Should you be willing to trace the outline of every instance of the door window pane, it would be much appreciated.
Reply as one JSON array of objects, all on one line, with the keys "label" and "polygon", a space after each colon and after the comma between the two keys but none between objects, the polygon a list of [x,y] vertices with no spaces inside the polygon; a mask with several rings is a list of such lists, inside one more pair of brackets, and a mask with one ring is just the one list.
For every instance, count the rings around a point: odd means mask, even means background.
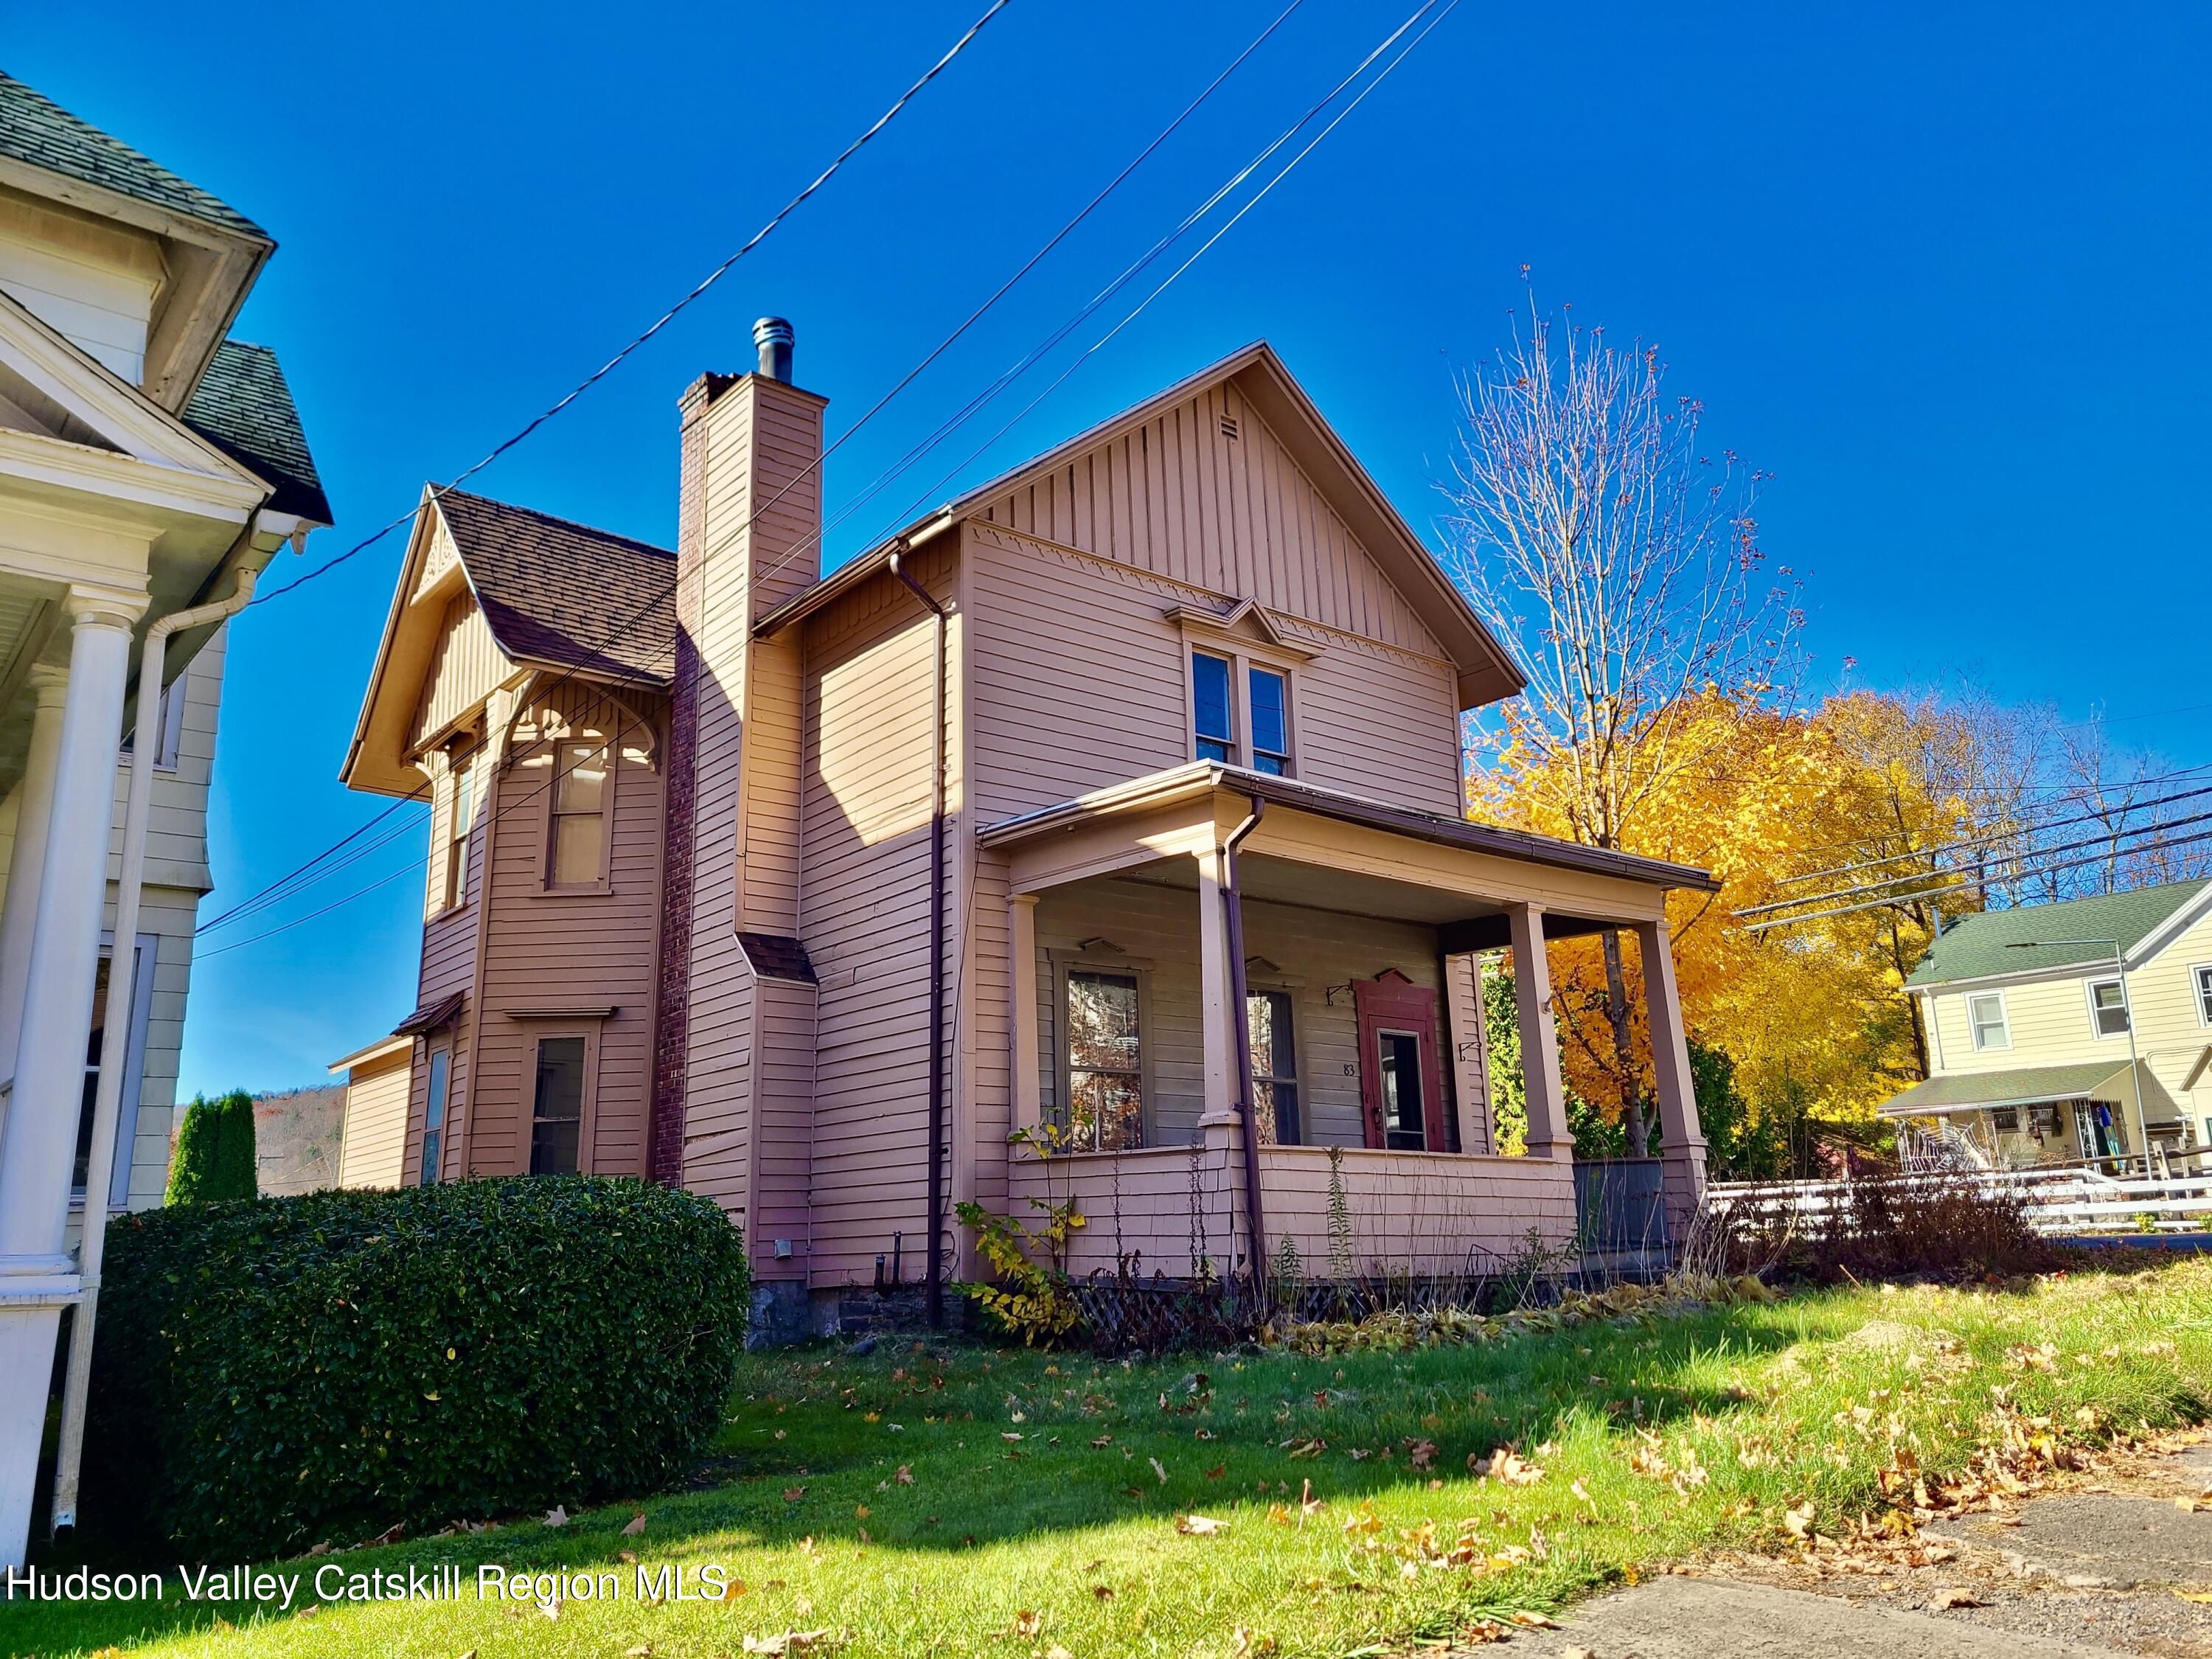
[{"label": "door window pane", "polygon": [[1235,741],[1231,690],[1231,664],[1227,659],[1201,653],[1194,653],[1192,659],[1194,732],[1197,755],[1201,758],[1227,763],[1234,761]]},{"label": "door window pane", "polygon": [[530,1172],[533,1175],[575,1173],[578,1168],[586,1042],[582,1036],[543,1038],[538,1044]]},{"label": "door window pane", "polygon": [[449,1079],[449,1053],[444,1049],[434,1050],[429,1058],[424,1137],[419,1179],[421,1185],[433,1184],[440,1178],[441,1168],[442,1126],[447,1103]]},{"label": "door window pane", "polygon": [[1419,1037],[1413,1033],[1386,1030],[1379,1034],[1381,1089],[1386,1147],[1395,1150],[1424,1150],[1426,1143]]},{"label": "door window pane", "polygon": [[1248,994],[1247,1014],[1250,1039],[1255,1113],[1260,1144],[1298,1145],[1300,1139],[1299,1104],[1291,994],[1283,991],[1262,990]]},{"label": "door window pane", "polygon": [[1085,1149],[1125,1150],[1143,1145],[1141,1064],[1138,979],[1133,975],[1078,969],[1068,974],[1066,1020],[1069,1072],[1067,1127],[1074,1145]]},{"label": "door window pane", "polygon": [[1289,763],[1287,679],[1282,673],[1255,667],[1249,674],[1252,725],[1253,764],[1255,770],[1276,775],[1286,775]]}]

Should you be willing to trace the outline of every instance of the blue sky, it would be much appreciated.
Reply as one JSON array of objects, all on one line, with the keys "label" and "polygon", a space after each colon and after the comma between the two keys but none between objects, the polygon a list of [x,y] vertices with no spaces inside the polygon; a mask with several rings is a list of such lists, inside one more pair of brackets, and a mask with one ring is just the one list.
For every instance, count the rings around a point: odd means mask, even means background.
[{"label": "blue sky", "polygon": [[[2048,699],[2185,763],[2209,761],[2203,404],[2212,368],[2203,275],[2212,262],[2204,83],[2212,13],[2188,7],[1499,8],[1469,0],[1268,199],[966,477],[1018,458],[1254,337],[1269,337],[1411,520],[1426,528],[1454,435],[1450,369],[1497,347],[1528,264],[1540,297],[1661,347],[1674,387],[1704,400],[1711,435],[1776,474],[1760,515],[1771,553],[1806,574],[1815,678],[1899,685],[1970,672],[2005,699]],[[10,9],[5,68],[258,218],[282,244],[237,331],[282,352],[341,524],[309,544],[318,563],[471,462],[573,384],[751,234],[970,21],[981,0],[836,8],[228,6],[222,29],[179,30],[170,11],[111,5],[94,40],[69,7]],[[744,367],[755,316],[781,312],[798,326],[798,380],[830,396],[832,435],[859,415],[1119,168],[1281,7],[1133,1],[1109,9],[1014,0],[955,66],[830,185],[646,350],[476,483],[486,492],[665,543],[673,538],[676,394],[700,369]],[[380,810],[335,781],[400,556],[398,538],[234,628],[212,826],[213,915]],[[1412,7],[1312,0],[1082,231],[830,463],[832,512],[1305,108]],[[210,934],[194,975],[185,1091],[319,1081],[328,1060],[379,1036],[412,1005],[421,883],[411,876],[244,949],[214,949],[327,904],[421,854],[421,835],[394,843],[253,925]],[[1004,412],[832,535],[832,562],[878,533]]]}]

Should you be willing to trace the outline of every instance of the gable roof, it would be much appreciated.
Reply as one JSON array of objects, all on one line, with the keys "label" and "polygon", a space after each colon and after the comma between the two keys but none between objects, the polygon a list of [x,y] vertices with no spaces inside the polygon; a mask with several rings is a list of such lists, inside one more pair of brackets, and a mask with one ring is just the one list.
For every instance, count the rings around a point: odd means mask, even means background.
[{"label": "gable roof", "polygon": [[1519,691],[1526,678],[1265,341],[1249,345],[968,491],[842,567],[760,620],[755,631],[770,635],[886,568],[891,552],[981,510],[1092,448],[1109,443],[1216,384],[1231,380],[1337,511],[1365,551],[1436,637],[1457,669],[1461,707],[1474,708]]},{"label": "gable roof", "polygon": [[514,659],[663,687],[672,682],[675,647],[675,554],[666,549],[461,490],[433,495],[495,641]]},{"label": "gable roof", "polygon": [[287,382],[272,349],[232,339],[221,343],[182,414],[185,423],[272,486],[269,507],[324,525],[335,522]]},{"label": "gable roof", "polygon": [[[518,667],[547,667],[593,679],[660,689],[672,683],[675,646],[675,555],[657,546],[468,492],[425,486],[356,724],[339,776],[349,787],[405,795],[421,787],[421,773],[408,754],[413,720],[451,597],[464,590],[477,606],[499,653]],[[425,586],[422,573],[441,527],[456,556]]]},{"label": "gable roof", "polygon": [[0,71],[0,155],[263,241],[270,240],[268,232],[209,192],[175,174],[138,151],[62,108],[26,83]]},{"label": "gable roof", "polygon": [[2130,969],[2164,947],[2202,899],[2212,902],[2212,878],[2169,884],[2047,904],[1970,914],[1954,924],[1905,982],[1911,988],[1996,976],[2019,976],[2072,968],[2091,969],[2112,963],[2112,947],[2101,941],[2116,939]]}]

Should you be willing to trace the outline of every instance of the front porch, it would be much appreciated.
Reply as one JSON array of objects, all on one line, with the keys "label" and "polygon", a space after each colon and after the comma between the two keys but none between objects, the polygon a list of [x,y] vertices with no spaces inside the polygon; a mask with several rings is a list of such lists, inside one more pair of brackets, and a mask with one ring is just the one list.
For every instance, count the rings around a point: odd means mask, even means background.
[{"label": "front porch", "polygon": [[[987,830],[981,842],[1006,860],[1013,1136],[1002,1173],[1012,1212],[1073,1200],[1087,1224],[1073,1236],[1067,1265],[1078,1275],[1124,1266],[1141,1278],[1247,1272],[1253,1260],[1308,1276],[1484,1277],[1539,1248],[1564,1250],[1577,1231],[1574,1167],[1553,1019],[1548,942],[1616,927],[1634,934],[1643,963],[1669,1212],[1685,1220],[1703,1191],[1704,1161],[1663,915],[1668,889],[1710,884],[1702,872],[1419,813],[1227,767],[1197,763]],[[1510,950],[1510,1014],[1524,1061],[1517,1077],[1492,1078],[1484,982]]]}]

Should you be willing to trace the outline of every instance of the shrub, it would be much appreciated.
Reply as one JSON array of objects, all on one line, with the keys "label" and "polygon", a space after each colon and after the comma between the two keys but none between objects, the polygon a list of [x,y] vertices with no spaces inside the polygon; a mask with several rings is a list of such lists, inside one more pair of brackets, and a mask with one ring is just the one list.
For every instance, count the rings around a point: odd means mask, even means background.
[{"label": "shrub", "polygon": [[1695,1247],[1723,1262],[1728,1271],[1761,1273],[1822,1284],[1915,1278],[1949,1281],[2042,1272],[2065,1265],[2069,1254],[2037,1231],[2027,1200],[2016,1190],[1984,1182],[1968,1171],[1852,1180],[1835,1185],[1830,1206],[1813,1215],[1792,1216],[1786,1188],[1774,1188],[1777,1202],[1744,1206],[1716,1222],[1723,1237]]},{"label": "shrub", "polygon": [[380,1192],[337,1191],[118,1216],[110,1231],[94,1380],[87,1518],[125,1538],[166,1539],[206,1559],[239,1559],[566,1503],[586,1503],[660,1486],[684,1472],[716,1431],[744,1338],[750,1286],[739,1237],[711,1200],[631,1180],[527,1176]]},{"label": "shrub", "polygon": [[165,1199],[168,1205],[191,1205],[254,1198],[258,1192],[258,1162],[252,1097],[243,1091],[234,1091],[213,1101],[198,1096],[187,1109],[179,1135]]}]

